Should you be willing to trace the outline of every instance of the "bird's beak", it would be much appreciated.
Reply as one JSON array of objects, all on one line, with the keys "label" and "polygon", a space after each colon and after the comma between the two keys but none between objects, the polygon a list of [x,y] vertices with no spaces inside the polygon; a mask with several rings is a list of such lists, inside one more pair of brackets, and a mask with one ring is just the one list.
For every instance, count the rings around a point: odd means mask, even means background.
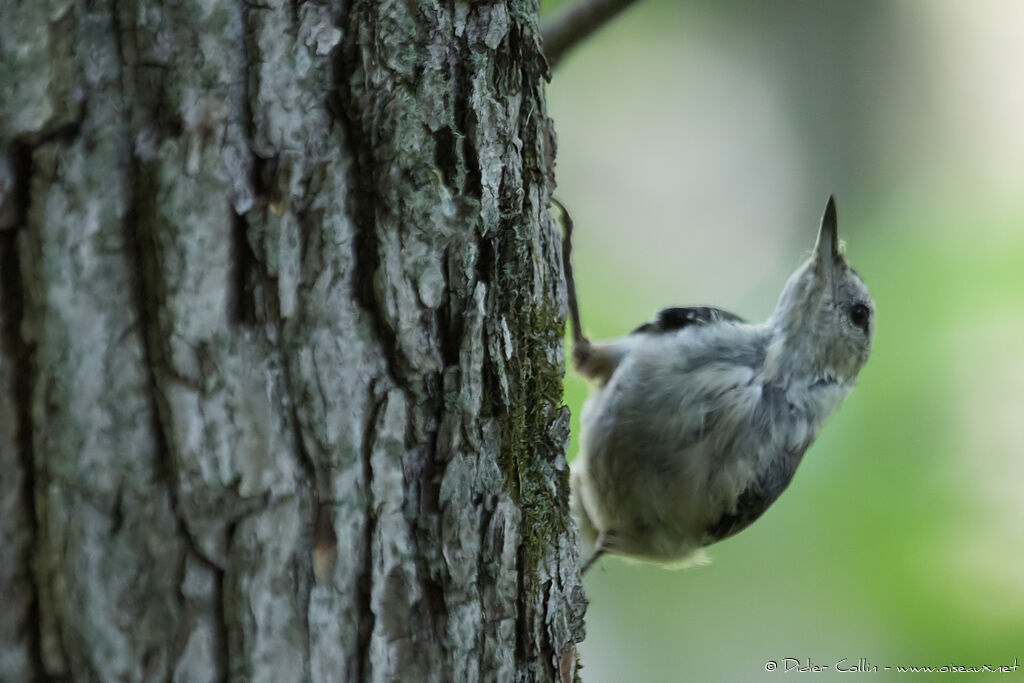
[{"label": "bird's beak", "polygon": [[819,270],[828,280],[832,281],[836,268],[843,262],[839,250],[839,242],[837,230],[837,221],[834,197],[830,195],[823,214],[815,248],[815,258],[819,265]]}]

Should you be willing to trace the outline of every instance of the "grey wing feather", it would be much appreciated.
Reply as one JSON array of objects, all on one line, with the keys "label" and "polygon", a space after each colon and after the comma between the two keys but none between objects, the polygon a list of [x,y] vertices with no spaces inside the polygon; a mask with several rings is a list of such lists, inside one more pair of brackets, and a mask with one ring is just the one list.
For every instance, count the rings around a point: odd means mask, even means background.
[{"label": "grey wing feather", "polygon": [[648,322],[636,328],[631,334],[645,333],[650,334],[659,334],[684,328],[691,325],[708,325],[719,321],[732,322],[745,322],[741,317],[725,310],[713,307],[673,307],[661,310],[653,321]]},{"label": "grey wing feather", "polygon": [[774,458],[766,469],[741,493],[735,504],[735,511],[723,513],[717,521],[706,530],[706,543],[716,542],[732,536],[748,527],[762,515],[776,501],[791,482],[804,453],[810,444],[811,439],[798,447],[786,452],[785,456]]}]

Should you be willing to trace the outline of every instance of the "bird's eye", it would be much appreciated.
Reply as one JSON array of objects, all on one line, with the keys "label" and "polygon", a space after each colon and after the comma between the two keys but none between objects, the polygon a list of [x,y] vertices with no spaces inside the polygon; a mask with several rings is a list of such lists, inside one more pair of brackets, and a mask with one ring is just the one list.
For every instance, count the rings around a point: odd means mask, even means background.
[{"label": "bird's eye", "polygon": [[870,315],[870,309],[865,305],[861,303],[856,303],[850,309],[849,316],[854,325],[866,331]]}]

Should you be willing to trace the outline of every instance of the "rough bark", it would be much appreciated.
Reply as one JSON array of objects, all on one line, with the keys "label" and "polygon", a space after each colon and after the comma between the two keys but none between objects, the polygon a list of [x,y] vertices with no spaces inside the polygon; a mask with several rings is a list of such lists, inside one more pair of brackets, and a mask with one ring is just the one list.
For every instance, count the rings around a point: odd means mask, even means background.
[{"label": "rough bark", "polygon": [[499,2],[364,0],[312,2],[57,0],[35,3],[0,0],[0,269],[0,679],[155,680],[547,681],[573,676],[584,603],[567,509],[567,410],[561,406],[563,292],[557,235],[548,216],[553,153],[535,0]]}]

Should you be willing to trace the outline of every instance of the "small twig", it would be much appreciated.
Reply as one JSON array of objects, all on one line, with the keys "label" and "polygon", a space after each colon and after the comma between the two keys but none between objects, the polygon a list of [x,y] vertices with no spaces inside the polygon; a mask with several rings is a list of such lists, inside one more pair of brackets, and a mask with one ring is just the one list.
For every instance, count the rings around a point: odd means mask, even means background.
[{"label": "small twig", "polygon": [[571,254],[572,250],[572,236],[574,225],[572,218],[562,203],[556,198],[552,197],[551,202],[559,209],[563,231],[563,238],[562,251],[564,275],[566,280],[568,305],[574,345],[588,342],[582,331],[582,329],[576,293]]},{"label": "small twig", "polygon": [[632,4],[636,0],[582,0],[561,12],[544,27],[543,34],[545,56],[552,69],[557,65],[567,51],[599,29],[604,24]]},{"label": "small twig", "polygon": [[572,356],[573,366],[578,370],[588,367],[591,362],[592,352],[594,348],[590,341],[583,332],[578,305],[571,258],[572,244],[573,221],[567,210],[560,201],[552,196],[551,201],[559,210],[563,232],[563,268],[566,281],[570,323],[572,327]]},{"label": "small twig", "polygon": [[606,553],[606,550],[598,548],[593,553],[589,559],[585,562],[580,571],[582,577],[596,562],[601,557]]}]

